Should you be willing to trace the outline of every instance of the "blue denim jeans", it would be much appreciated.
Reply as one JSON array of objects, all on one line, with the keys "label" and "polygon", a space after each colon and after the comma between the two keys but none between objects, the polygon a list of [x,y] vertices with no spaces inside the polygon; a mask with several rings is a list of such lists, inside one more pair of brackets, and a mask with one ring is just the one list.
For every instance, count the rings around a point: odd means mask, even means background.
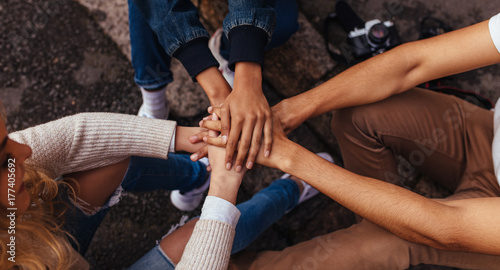
[{"label": "blue denim jeans", "polygon": [[[65,229],[74,236],[78,244],[73,243],[73,247],[84,256],[97,229],[112,205],[118,201],[122,191],[149,191],[158,189],[188,191],[203,184],[207,176],[206,166],[198,162],[192,162],[188,155],[170,154],[167,160],[153,158],[137,157],[132,157],[121,185],[107,203],[95,214],[89,215],[76,207],[71,207],[65,214]],[[237,227],[232,249],[232,254],[240,251],[246,247],[260,235],[267,228],[282,217],[286,211],[296,206],[299,196],[299,189],[294,180],[288,179],[278,179],[268,187],[258,192],[249,200],[236,206],[242,212]],[[174,269],[172,262],[157,245],[134,264],[130,269]],[[72,205],[65,190],[63,190],[60,196],[68,205]]]},{"label": "blue denim jeans", "polygon": [[[263,231],[282,217],[286,211],[291,209],[296,206],[299,198],[299,189],[295,181],[288,179],[278,179],[268,187],[258,192],[249,200],[237,205],[241,213],[237,226],[231,253],[232,255],[242,250],[258,237]],[[158,245],[157,245],[128,269],[133,270],[152,269],[150,270],[163,269],[175,269],[174,265]]]},{"label": "blue denim jeans", "polygon": [[118,202],[122,191],[147,191],[160,189],[169,190],[178,190],[185,192],[202,185],[206,179],[207,173],[205,166],[199,162],[192,162],[188,155],[172,154],[172,152],[166,160],[162,159],[139,157],[131,157],[128,169],[120,186],[115,193],[101,209],[93,215],[89,215],[73,205],[69,200],[66,191],[61,191],[61,199],[67,202],[71,207],[65,214],[65,228],[70,234],[74,236],[79,245],[73,242],[73,247],[78,250],[84,256],[97,229],[112,205]]},{"label": "blue denim jeans", "polygon": [[[193,39],[200,37],[209,37],[208,33],[199,22],[196,9],[190,2],[185,0],[167,1],[161,4],[154,0],[148,1],[135,2],[128,0],[129,10],[129,23],[132,57],[132,65],[135,71],[134,79],[137,85],[146,89],[153,89],[165,86],[173,80],[170,68],[171,56],[177,48]],[[230,28],[245,23],[244,16],[250,16],[256,25],[261,26],[267,33],[272,33],[271,40],[266,49],[274,48],[284,43],[298,28],[297,18],[298,12],[296,0],[279,0],[275,1],[265,1],[275,5],[276,23],[274,32],[274,20],[270,21],[269,17],[275,18],[271,8],[259,9],[258,14],[247,14],[239,10],[241,6],[233,4],[239,8],[234,8],[233,15],[226,18],[225,22],[225,28]],[[221,53],[227,60],[229,56],[227,42],[224,36]],[[174,8],[184,12],[168,12]],[[157,22],[156,17],[165,18],[161,22]],[[256,0],[244,0],[250,4]],[[144,17],[143,12],[147,12],[148,18]],[[237,1],[229,0],[230,4]]]},{"label": "blue denim jeans", "polygon": [[[298,19],[298,9],[297,5],[296,0],[276,0],[275,4],[276,24],[275,28],[272,35],[270,42],[266,45],[265,50],[269,50],[277,47],[281,45],[287,41],[299,28]],[[223,35],[221,41],[221,45],[220,52],[221,56],[227,60],[229,59],[230,51],[230,45],[229,41],[225,35]]]}]

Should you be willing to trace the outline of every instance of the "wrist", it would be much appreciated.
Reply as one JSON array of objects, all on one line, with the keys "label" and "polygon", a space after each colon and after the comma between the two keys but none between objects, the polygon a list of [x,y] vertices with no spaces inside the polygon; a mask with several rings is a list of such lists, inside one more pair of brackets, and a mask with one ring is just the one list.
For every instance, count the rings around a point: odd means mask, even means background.
[{"label": "wrist", "polygon": [[287,134],[299,126],[304,120],[300,120],[302,116],[301,114],[298,114],[299,110],[293,109],[293,105],[290,103],[289,99],[284,99],[279,103],[275,105],[272,109],[274,116],[278,118],[283,129],[286,134]]},{"label": "wrist", "polygon": [[[284,146],[278,148],[281,150],[276,151],[277,157],[278,162],[276,168],[284,172],[289,173],[293,170],[295,164],[300,161],[299,155],[301,147],[297,144],[290,140],[286,140]],[[274,155],[277,148],[273,147],[272,155]]]},{"label": "wrist", "polygon": [[236,176],[232,176],[226,172],[216,173],[212,172],[211,181],[209,190],[208,195],[218,197],[222,199],[226,200],[234,204],[236,203],[236,199],[239,188],[241,184],[241,178]]},{"label": "wrist", "polygon": [[276,168],[288,174],[295,175],[295,168],[298,166],[296,165],[305,162],[301,158],[301,154],[304,153],[300,151],[305,149],[293,141],[287,140],[285,145],[281,146],[283,147],[275,148],[273,144],[273,151],[271,156],[276,160],[272,162],[277,166],[270,166]]},{"label": "wrist", "polygon": [[[173,136],[172,139],[171,144],[174,144],[174,152],[185,151],[186,149],[186,142],[184,139],[186,131],[187,128],[189,127],[177,126]],[[172,147],[169,148],[172,149]]]},{"label": "wrist", "polygon": [[224,101],[231,91],[230,87],[220,72],[216,67],[210,67],[203,71],[204,72],[199,73],[196,79],[207,95],[209,99],[212,106],[220,106]]},{"label": "wrist", "polygon": [[170,143],[169,152],[171,153],[175,153],[177,145],[177,140],[176,136],[177,130],[179,127],[177,126],[173,133]]},{"label": "wrist", "polygon": [[[248,91],[253,89],[261,91],[262,87],[262,69],[260,64],[253,62],[237,62],[235,68],[234,90],[238,91],[241,88],[246,88],[243,90]],[[259,87],[239,87],[242,86],[251,86],[252,84]]]}]

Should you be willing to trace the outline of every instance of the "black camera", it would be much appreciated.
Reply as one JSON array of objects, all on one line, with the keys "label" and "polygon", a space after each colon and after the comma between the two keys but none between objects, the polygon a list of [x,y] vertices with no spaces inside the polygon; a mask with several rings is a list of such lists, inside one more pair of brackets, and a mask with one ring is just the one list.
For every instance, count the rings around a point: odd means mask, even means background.
[{"label": "black camera", "polygon": [[348,34],[348,41],[353,57],[360,59],[360,58],[364,59],[374,55],[379,54],[396,46],[402,43],[393,22],[389,21],[381,21],[376,19],[365,22],[357,15],[347,3],[343,1],[339,1],[336,5],[336,17],[340,22],[343,28]]}]

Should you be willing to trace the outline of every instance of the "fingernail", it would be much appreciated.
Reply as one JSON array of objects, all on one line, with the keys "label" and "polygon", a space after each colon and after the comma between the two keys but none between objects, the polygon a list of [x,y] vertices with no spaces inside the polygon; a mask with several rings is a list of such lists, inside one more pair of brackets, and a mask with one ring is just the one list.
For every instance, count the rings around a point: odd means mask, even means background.
[{"label": "fingernail", "polygon": [[194,142],[197,138],[198,137],[194,135],[192,136],[188,139],[192,142]]},{"label": "fingernail", "polygon": [[208,141],[208,138],[207,137],[203,137],[203,141],[206,142]]},{"label": "fingernail", "polygon": [[240,172],[241,170],[241,165],[237,165],[236,168],[236,172]]},{"label": "fingernail", "polygon": [[209,106],[207,110],[208,110],[208,111],[210,114],[213,108],[211,107],[213,106]]},{"label": "fingernail", "polygon": [[192,154],[190,158],[191,158],[192,161],[194,161],[198,159],[198,154]]},{"label": "fingernail", "polygon": [[268,151],[270,150],[266,151],[264,156],[266,157],[266,158],[270,156],[270,151]]},{"label": "fingernail", "polygon": [[202,119],[199,123],[199,126],[202,127],[203,125],[203,121]]},{"label": "fingernail", "polygon": [[226,169],[229,170],[231,169],[231,163],[227,163],[226,165]]},{"label": "fingernail", "polygon": [[212,115],[212,120],[217,120],[217,116],[214,112]]},{"label": "fingernail", "polygon": [[223,137],[222,135],[222,140],[223,144],[226,144],[227,142],[227,137],[225,134]]},{"label": "fingernail", "polygon": [[251,169],[253,166],[253,162],[248,162],[247,165],[247,169]]}]

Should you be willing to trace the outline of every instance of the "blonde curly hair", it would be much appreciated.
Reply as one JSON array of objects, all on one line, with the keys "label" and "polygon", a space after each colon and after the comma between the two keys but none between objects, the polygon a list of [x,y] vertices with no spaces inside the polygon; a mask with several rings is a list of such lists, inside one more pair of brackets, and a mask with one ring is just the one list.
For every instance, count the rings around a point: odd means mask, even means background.
[{"label": "blonde curly hair", "polygon": [[73,237],[62,229],[62,217],[67,207],[59,207],[64,203],[57,199],[58,191],[64,186],[68,187],[71,193],[75,194],[74,191],[67,182],[56,182],[45,175],[32,169],[27,168],[25,176],[25,187],[30,197],[30,206],[26,212],[16,217],[15,234],[16,243],[15,250],[15,263],[9,260],[8,246],[7,245],[10,241],[10,234],[8,234],[10,220],[7,216],[8,214],[6,208],[0,207],[0,264],[2,269],[70,269],[75,262],[71,255],[74,251],[71,245],[67,239]]}]

